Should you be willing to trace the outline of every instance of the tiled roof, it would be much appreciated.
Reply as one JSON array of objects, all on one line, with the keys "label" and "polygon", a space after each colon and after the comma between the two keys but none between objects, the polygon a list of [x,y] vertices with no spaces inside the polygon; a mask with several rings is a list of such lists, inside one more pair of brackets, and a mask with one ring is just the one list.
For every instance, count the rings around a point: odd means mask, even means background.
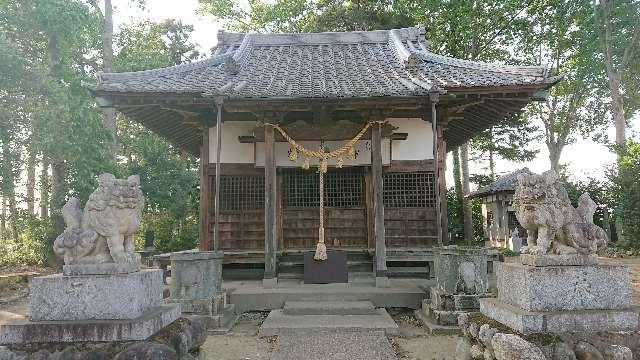
[{"label": "tiled roof", "polygon": [[492,183],[488,185],[481,188],[469,195],[469,197],[478,197],[490,195],[502,192],[514,192],[517,186],[517,175],[524,173],[530,173],[529,169],[525,167],[516,171],[502,176],[497,179]]},{"label": "tiled roof", "polygon": [[196,94],[204,96],[223,96],[236,99],[357,98],[387,96],[408,97],[426,95],[432,89],[451,90],[464,88],[509,86],[532,87],[546,87],[557,80],[548,77],[543,67],[518,67],[461,60],[434,54],[424,38],[424,28],[411,28],[362,32],[284,34],[247,34],[223,32],[218,33],[219,43],[214,54],[206,60],[160,69],[126,73],[103,73],[98,84],[90,87],[94,91],[110,93],[149,93]]}]

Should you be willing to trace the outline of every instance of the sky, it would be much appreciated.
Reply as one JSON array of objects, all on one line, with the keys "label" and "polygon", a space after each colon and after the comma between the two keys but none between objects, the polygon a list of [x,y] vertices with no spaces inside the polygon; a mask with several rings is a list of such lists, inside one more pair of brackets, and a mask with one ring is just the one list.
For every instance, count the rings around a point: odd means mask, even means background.
[{"label": "sky", "polygon": [[[130,5],[130,0],[113,0],[114,10],[114,24],[116,29],[123,24],[141,21],[147,19],[157,21],[169,18],[180,20],[184,23],[193,25],[192,41],[199,45],[201,51],[209,56],[211,47],[216,46],[217,38],[217,31],[222,28],[210,15],[198,14],[198,0],[146,0],[145,10]],[[560,162],[568,165],[568,171],[574,179],[584,179],[588,177],[604,178],[607,169],[615,162],[615,155],[608,150],[604,145],[596,143],[590,140],[578,139],[575,143],[565,147]],[[496,166],[496,174],[502,174],[507,173],[526,166],[534,172],[542,172],[549,169],[548,152],[545,145],[542,141],[532,147],[540,150],[535,160],[525,163],[514,163],[498,159]],[[640,133],[640,114],[636,114],[631,122],[628,133],[637,139]],[[488,164],[470,162],[470,173],[487,173],[484,169]],[[447,183],[452,184],[453,178],[451,170],[451,157],[449,157],[449,164],[447,173]],[[613,127],[609,127],[608,132],[609,139],[615,138],[615,133]]]}]

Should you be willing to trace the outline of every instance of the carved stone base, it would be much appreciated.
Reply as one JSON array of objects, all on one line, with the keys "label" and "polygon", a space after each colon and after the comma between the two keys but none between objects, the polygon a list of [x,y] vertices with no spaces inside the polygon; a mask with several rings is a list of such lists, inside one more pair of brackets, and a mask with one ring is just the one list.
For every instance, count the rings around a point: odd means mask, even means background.
[{"label": "carved stone base", "polygon": [[536,267],[553,266],[571,266],[594,265],[598,264],[596,255],[567,254],[563,255],[541,255],[521,254],[520,259],[522,264]]},{"label": "carved stone base", "polygon": [[156,269],[149,269],[127,274],[105,275],[65,276],[58,274],[36,277],[31,280],[31,293],[30,297],[31,311],[30,317],[32,321],[76,320],[80,321],[95,320],[132,319],[140,316],[163,303],[162,291],[163,291],[162,270]]},{"label": "carved stone base", "polygon": [[[120,263],[112,263],[90,264],[79,264],[63,265],[63,275],[68,276],[93,275],[107,275],[124,274],[136,272],[140,270],[140,261],[130,261],[132,262]],[[139,257],[139,254],[134,254]]]}]

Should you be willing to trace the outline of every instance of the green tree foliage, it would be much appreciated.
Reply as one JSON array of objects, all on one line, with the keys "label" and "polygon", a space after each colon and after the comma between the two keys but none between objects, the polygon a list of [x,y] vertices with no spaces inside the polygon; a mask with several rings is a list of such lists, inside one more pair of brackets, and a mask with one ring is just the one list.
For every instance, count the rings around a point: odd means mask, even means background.
[{"label": "green tree foliage", "polygon": [[624,237],[628,244],[636,247],[640,247],[640,213],[640,143],[631,140],[627,140],[626,146],[619,148],[619,159],[617,171],[613,171],[609,176],[614,186],[614,191],[612,192],[615,196],[614,200],[616,204],[616,216],[621,219]]},{"label": "green tree foliage", "polygon": [[274,32],[312,32],[370,30],[412,26],[415,19],[402,11],[394,1],[387,0],[379,1],[364,0],[356,1],[341,1],[337,0],[317,1],[296,0],[256,1],[250,1],[246,4],[237,1],[221,0],[199,0],[203,11],[212,15],[219,20],[229,28],[241,31]]},{"label": "green tree foliage", "polygon": [[[141,173],[147,204],[144,214],[144,227],[154,227],[161,250],[192,248],[197,244],[198,209],[197,205],[198,179],[195,160],[183,154],[139,125],[120,119],[123,138],[117,164],[113,163],[110,153],[111,135],[101,127],[100,112],[84,84],[96,82],[95,75],[101,68],[101,43],[102,17],[95,1],[67,0],[0,0],[0,136],[0,196],[3,200],[2,209],[8,208],[9,216],[2,217],[0,257],[1,262],[40,262],[48,255],[51,243],[63,225],[58,212],[69,196],[76,196],[84,203],[95,187],[97,174],[107,171],[122,176]],[[126,25],[117,36],[116,71],[129,71],[175,65],[199,57],[195,44],[188,41],[193,27],[174,21]],[[51,164],[52,170],[50,177],[52,196],[50,203],[52,218],[37,219],[34,214],[20,211],[16,204],[22,201],[17,185],[28,158],[37,158],[38,164]]]},{"label": "green tree foliage", "polygon": [[[139,124],[120,116],[118,123],[120,136],[119,153],[124,161],[122,165],[127,174],[139,174],[141,178],[141,186],[146,198],[141,235],[147,230],[154,230],[156,247],[162,251],[171,251],[188,249],[196,247],[198,242],[199,200],[199,173],[196,159],[180,151]],[[124,26],[116,36],[116,43],[119,50],[114,59],[114,66],[119,71],[133,71],[170,66],[191,61],[200,57],[195,45],[188,40],[194,27],[172,20],[157,23],[145,22]]]},{"label": "green tree foliage", "polygon": [[[30,227],[36,223],[30,219],[33,214],[21,214],[14,204],[21,199],[16,186],[29,156],[37,156],[42,163],[54,164],[55,173],[51,205],[52,214],[56,215],[68,196],[73,195],[85,201],[95,185],[95,174],[113,169],[113,164],[108,160],[106,144],[111,137],[102,130],[93,99],[83,85],[84,81],[92,81],[93,70],[91,64],[96,62],[96,50],[99,46],[98,18],[94,12],[82,2],[69,0],[33,1],[2,0],[0,4],[0,30],[2,37],[0,43],[3,68],[0,90],[4,95],[0,105],[5,126],[0,131],[3,153],[3,177],[1,195],[10,208],[13,240],[21,244],[27,243],[26,234],[38,234],[44,237],[37,240],[48,250],[56,231],[34,231]],[[58,232],[62,227],[62,221],[55,221]],[[51,223],[43,219],[41,226]]]},{"label": "green tree foliage", "polygon": [[[462,211],[462,203],[457,198],[455,191],[448,190],[447,193],[448,231],[453,242],[460,245],[466,244],[464,237],[464,223]],[[475,198],[470,200],[472,211],[472,222],[475,245],[483,246],[484,236],[482,212],[482,200],[479,198]]]}]

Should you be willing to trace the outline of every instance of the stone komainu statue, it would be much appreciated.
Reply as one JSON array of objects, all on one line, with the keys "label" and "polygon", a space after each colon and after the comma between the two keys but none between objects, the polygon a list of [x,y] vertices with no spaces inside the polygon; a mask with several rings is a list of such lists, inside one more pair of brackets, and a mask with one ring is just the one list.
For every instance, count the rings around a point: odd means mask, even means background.
[{"label": "stone komainu statue", "polygon": [[566,191],[561,184],[558,176],[552,169],[540,175],[529,173],[518,174],[518,182],[513,199],[513,203],[518,221],[527,231],[527,238],[528,246],[522,248],[522,253],[539,254],[592,254],[607,247],[607,237],[605,231],[593,223],[593,216],[596,205],[586,192],[580,197],[578,209],[573,207]]},{"label": "stone komainu statue", "polygon": [[64,259],[65,264],[86,264],[116,262],[121,263],[136,261],[138,255],[133,252],[134,248],[133,234],[138,230],[144,201],[139,176],[131,176],[126,179],[117,179],[111,174],[101,174],[98,180],[98,187],[90,196],[83,211],[80,206],[79,200],[73,197],[69,199],[62,209],[63,215],[66,225],[66,230],[54,241],[54,252],[60,257]]}]

